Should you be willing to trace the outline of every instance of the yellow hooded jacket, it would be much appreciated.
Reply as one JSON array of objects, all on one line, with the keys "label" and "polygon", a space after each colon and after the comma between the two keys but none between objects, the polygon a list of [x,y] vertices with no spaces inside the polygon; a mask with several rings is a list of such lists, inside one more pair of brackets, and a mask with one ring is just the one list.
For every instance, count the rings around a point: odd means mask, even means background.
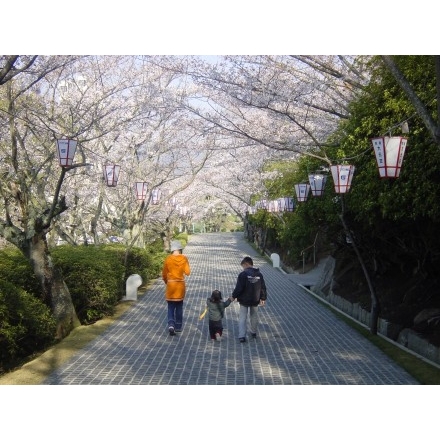
[{"label": "yellow hooded jacket", "polygon": [[162,272],[162,278],[166,285],[165,298],[168,301],[181,301],[184,299],[186,291],[185,280],[185,275],[190,275],[190,267],[189,262],[186,256],[181,254],[175,255],[171,254],[165,259]]}]

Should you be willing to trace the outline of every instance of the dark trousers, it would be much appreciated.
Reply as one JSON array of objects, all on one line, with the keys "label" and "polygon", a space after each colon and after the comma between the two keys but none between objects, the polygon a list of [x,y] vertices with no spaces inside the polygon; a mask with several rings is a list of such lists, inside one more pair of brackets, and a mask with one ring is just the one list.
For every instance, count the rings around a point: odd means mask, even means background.
[{"label": "dark trousers", "polygon": [[211,339],[215,339],[215,334],[218,333],[219,333],[221,337],[223,329],[222,322],[222,320],[215,321],[209,320],[209,331]]}]

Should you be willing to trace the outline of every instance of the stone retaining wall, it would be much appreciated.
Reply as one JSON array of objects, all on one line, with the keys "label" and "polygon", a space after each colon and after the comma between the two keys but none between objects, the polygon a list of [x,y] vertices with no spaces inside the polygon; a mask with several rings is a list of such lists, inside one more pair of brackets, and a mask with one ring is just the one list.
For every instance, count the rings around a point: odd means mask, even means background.
[{"label": "stone retaining wall", "polygon": [[[393,341],[403,347],[440,366],[440,347],[435,346],[427,341],[414,331],[383,319],[379,318],[378,323],[378,333]],[[335,260],[330,256],[324,268],[323,273],[316,285],[310,287],[311,291],[331,305],[365,326],[370,327],[370,312],[364,309],[357,303],[353,303],[333,293],[332,288],[331,281],[333,274]]]}]

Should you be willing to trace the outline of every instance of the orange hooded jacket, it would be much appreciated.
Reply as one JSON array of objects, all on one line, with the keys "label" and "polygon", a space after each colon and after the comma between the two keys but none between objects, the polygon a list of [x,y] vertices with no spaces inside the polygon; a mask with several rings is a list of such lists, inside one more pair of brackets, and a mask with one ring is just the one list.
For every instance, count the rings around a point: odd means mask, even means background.
[{"label": "orange hooded jacket", "polygon": [[184,299],[186,291],[185,280],[185,275],[190,275],[190,266],[187,257],[181,254],[175,255],[171,254],[165,259],[162,272],[162,278],[166,285],[165,298],[168,301],[181,301]]}]

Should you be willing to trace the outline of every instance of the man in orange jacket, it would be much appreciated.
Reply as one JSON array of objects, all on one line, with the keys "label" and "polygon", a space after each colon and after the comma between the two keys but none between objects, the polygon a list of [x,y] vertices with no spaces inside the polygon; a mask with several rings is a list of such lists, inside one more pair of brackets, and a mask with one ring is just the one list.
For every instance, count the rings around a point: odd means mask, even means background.
[{"label": "man in orange jacket", "polygon": [[176,332],[182,332],[183,314],[183,302],[186,292],[185,275],[190,276],[190,267],[189,262],[186,256],[181,253],[183,248],[179,240],[171,242],[171,254],[165,259],[162,272],[162,276],[163,280],[166,285],[165,298],[168,305],[168,330],[170,335],[175,335]]}]

